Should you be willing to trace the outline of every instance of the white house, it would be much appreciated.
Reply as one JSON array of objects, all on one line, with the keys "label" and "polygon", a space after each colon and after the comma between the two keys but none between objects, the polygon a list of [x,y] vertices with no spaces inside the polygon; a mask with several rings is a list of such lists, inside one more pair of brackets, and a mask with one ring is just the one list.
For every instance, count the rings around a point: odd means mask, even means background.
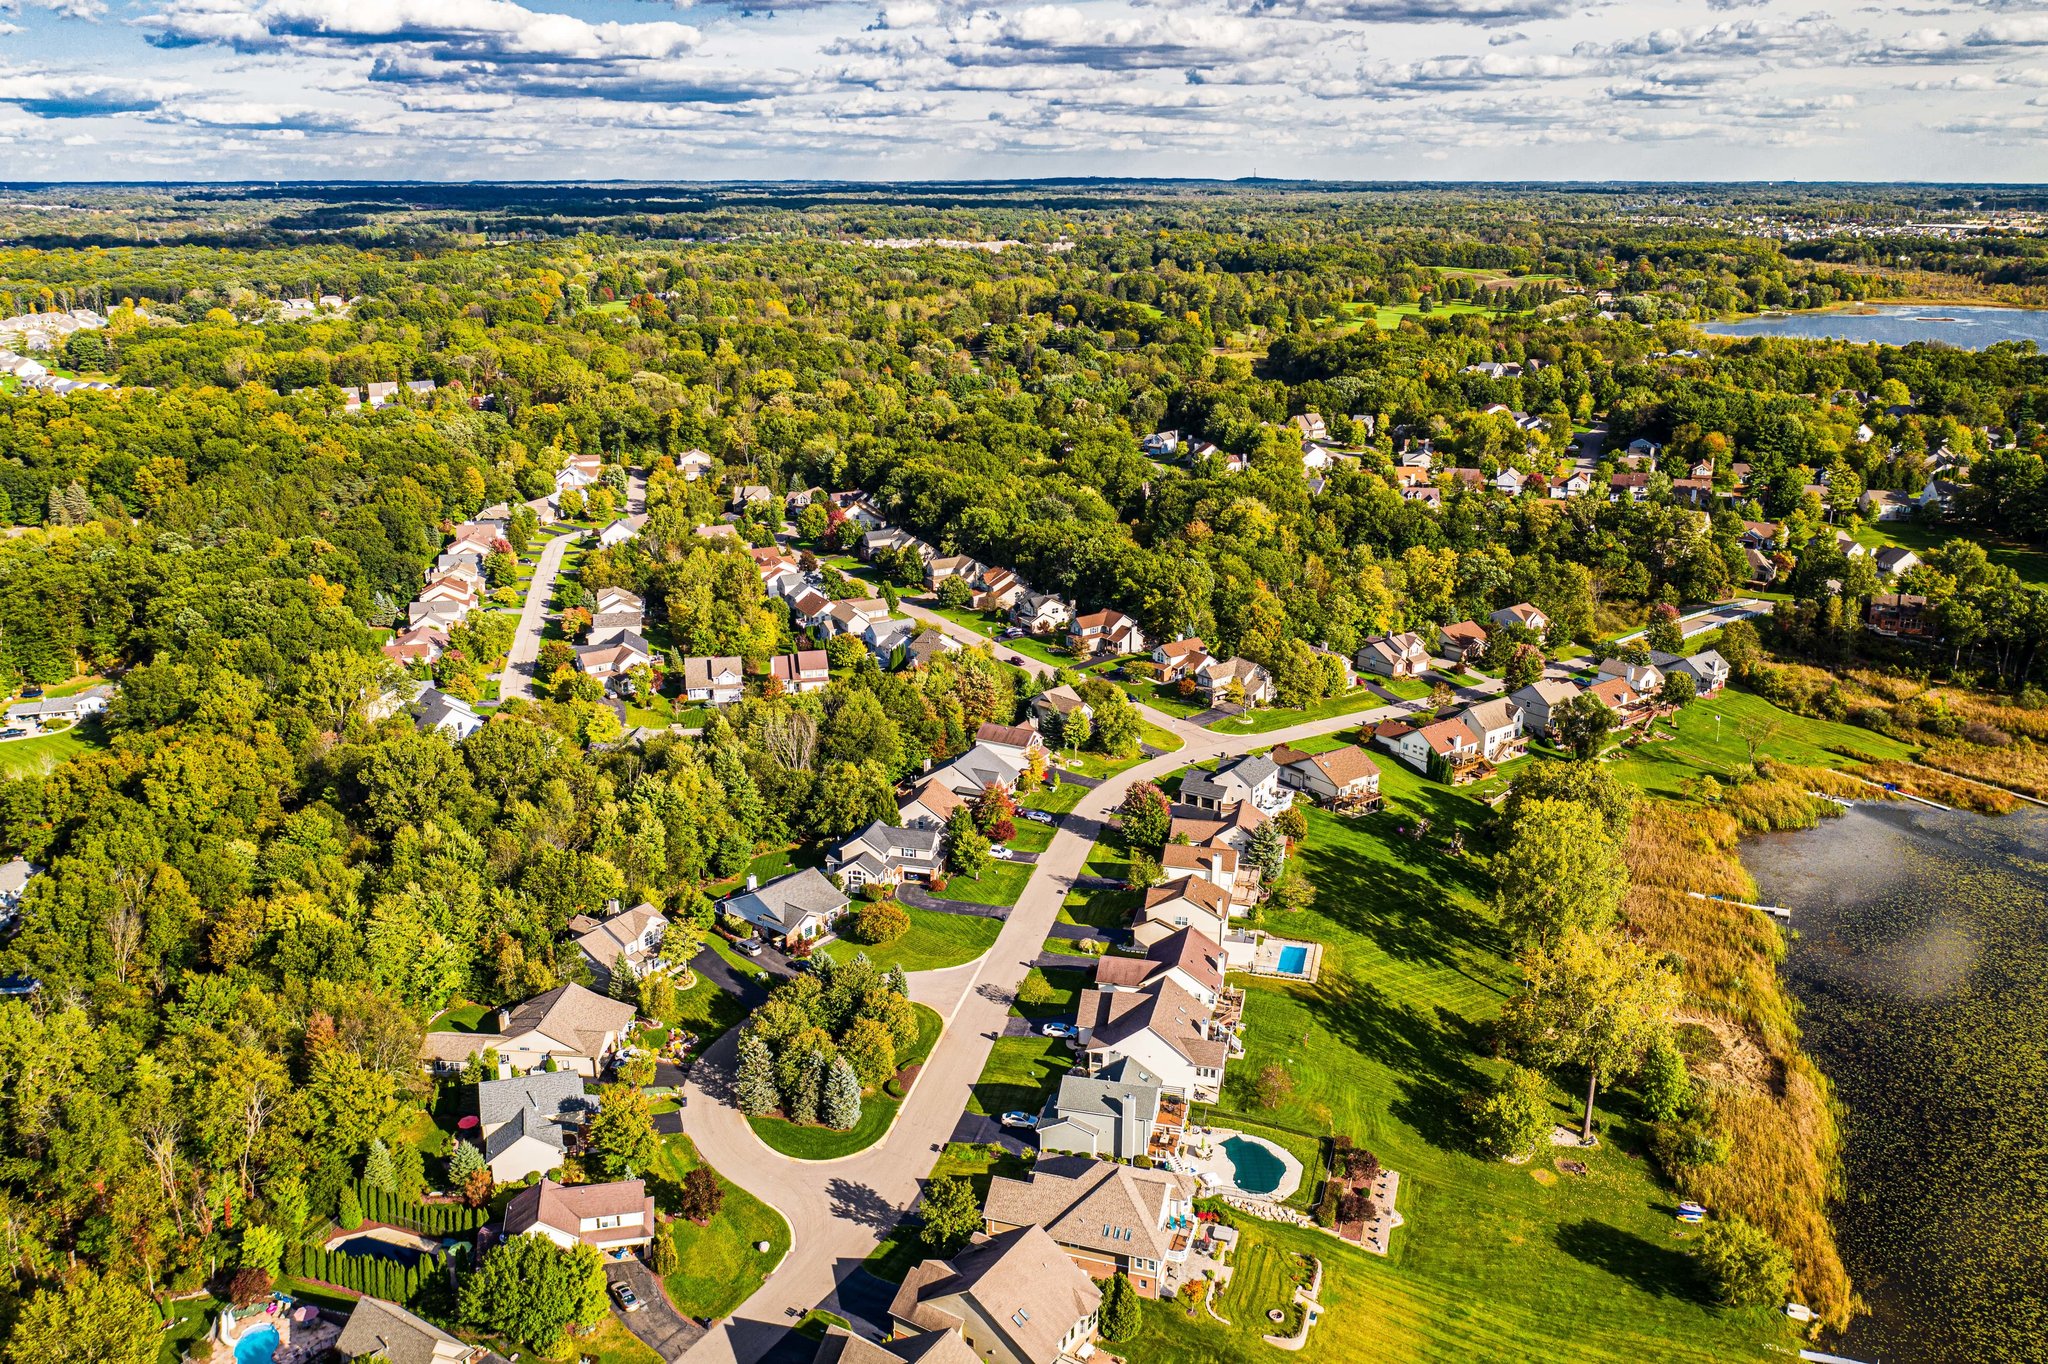
[{"label": "white house", "polygon": [[1459,717],[1478,742],[1480,754],[1488,762],[1501,762],[1520,755],[1526,748],[1523,718],[1520,708],[1510,699],[1497,697],[1468,707]]},{"label": "white house", "polygon": [[653,904],[644,902],[636,907],[601,918],[585,915],[573,916],[566,928],[600,986],[609,986],[616,965],[622,956],[636,980],[655,965],[670,922]]},{"label": "white house", "polygon": [[638,531],[626,517],[613,520],[598,533],[598,544],[602,547],[609,548],[621,545],[637,537]]},{"label": "white house", "polygon": [[1197,1102],[1213,1102],[1218,1096],[1228,1055],[1228,1041],[1201,1000],[1170,980],[1160,979],[1140,989],[1084,992],[1078,1001],[1077,1022],[1085,1068],[1094,1074],[1121,1059],[1131,1060],[1161,1081],[1162,1087]]},{"label": "white house", "polygon": [[746,890],[727,898],[721,907],[750,924],[776,944],[789,945],[825,936],[849,906],[848,897],[816,868],[807,868],[758,885],[750,873]]},{"label": "white house", "polygon": [[744,692],[743,660],[736,656],[692,656],[684,660],[684,695],[687,700],[704,704],[725,705],[740,701]]},{"label": "white house", "polygon": [[524,1074],[540,1068],[552,1057],[558,1069],[593,1078],[603,1071],[636,1018],[635,1007],[570,983],[498,1012],[496,1032],[428,1032],[422,1040],[421,1059],[428,1067],[444,1073],[460,1069],[469,1058],[487,1049],[497,1050],[502,1074]]},{"label": "white house", "polygon": [[414,704],[416,726],[420,732],[439,732],[455,742],[466,740],[486,723],[467,702],[432,687],[422,689]]}]

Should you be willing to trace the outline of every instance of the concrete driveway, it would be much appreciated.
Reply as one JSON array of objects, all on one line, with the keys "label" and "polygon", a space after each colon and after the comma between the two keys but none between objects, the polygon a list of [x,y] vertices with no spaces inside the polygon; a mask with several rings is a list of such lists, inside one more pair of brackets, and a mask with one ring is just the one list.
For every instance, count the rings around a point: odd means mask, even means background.
[{"label": "concrete driveway", "polygon": [[1182,751],[1142,763],[1092,789],[1060,828],[990,950],[973,963],[910,977],[913,998],[936,1009],[948,1025],[888,1133],[868,1150],[832,1162],[807,1162],[782,1156],[762,1144],[729,1100],[738,1047],[731,1031],[711,1047],[693,1070],[687,1092],[690,1132],[707,1164],[778,1209],[793,1227],[792,1251],[761,1288],[693,1348],[690,1364],[754,1364],[777,1350],[803,1312],[835,1298],[886,1233],[909,1213],[938,1151],[962,1128],[985,1134],[987,1126],[962,1120],[994,1040],[1005,1033],[1016,988],[1041,952],[1067,893],[1080,877],[1093,834],[1136,782],[1158,780],[1182,765],[1342,730],[1396,716],[1402,708],[1389,706],[1259,734],[1222,735],[1174,723],[1187,742]]},{"label": "concrete driveway", "polygon": [[681,1359],[705,1334],[704,1328],[680,1313],[671,1303],[660,1281],[646,1265],[636,1258],[606,1262],[607,1284],[627,1283],[643,1305],[637,1311],[621,1311],[616,1295],[610,1298],[613,1313],[632,1333],[669,1364]]}]

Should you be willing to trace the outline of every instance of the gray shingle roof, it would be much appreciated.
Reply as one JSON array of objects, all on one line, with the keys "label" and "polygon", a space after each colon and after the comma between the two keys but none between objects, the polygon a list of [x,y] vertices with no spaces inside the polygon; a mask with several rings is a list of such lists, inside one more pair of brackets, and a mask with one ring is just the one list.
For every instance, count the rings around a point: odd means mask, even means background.
[{"label": "gray shingle roof", "polygon": [[552,1073],[543,1072],[521,1077],[484,1082],[477,1085],[476,1105],[479,1122],[485,1127],[508,1121],[526,1109],[538,1110],[544,1116],[577,1121],[592,1102],[586,1099],[581,1076],[565,1071]]}]

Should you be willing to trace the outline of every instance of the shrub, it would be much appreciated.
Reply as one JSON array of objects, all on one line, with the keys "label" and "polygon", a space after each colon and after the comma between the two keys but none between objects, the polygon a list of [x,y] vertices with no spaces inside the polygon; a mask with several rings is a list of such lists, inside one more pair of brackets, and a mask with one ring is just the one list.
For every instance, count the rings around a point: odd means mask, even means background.
[{"label": "shrub", "polygon": [[345,1185],[340,1194],[336,1221],[344,1230],[353,1231],[363,1226],[364,1216],[360,1201],[353,1187]]},{"label": "shrub", "polygon": [[230,1303],[239,1308],[249,1307],[269,1296],[272,1286],[272,1276],[267,1270],[251,1265],[239,1269],[232,1278],[229,1290]]},{"label": "shrub", "polygon": [[1029,971],[1016,996],[1017,1003],[1030,1007],[1038,1007],[1052,1004],[1059,998],[1058,992],[1039,970],[1035,968]]},{"label": "shrub", "polygon": [[1717,1300],[1730,1306],[1776,1306],[1785,1302],[1791,1283],[1793,1268],[1790,1255],[1761,1230],[1739,1216],[1731,1216],[1709,1224],[1699,1239],[1696,1255]]},{"label": "shrub", "polygon": [[1475,1137],[1481,1150],[1498,1158],[1526,1157],[1545,1140],[1554,1124],[1547,1082],[1533,1070],[1515,1064],[1502,1074],[1489,1090],[1471,1100]]},{"label": "shrub", "polygon": [[724,1196],[723,1189],[714,1173],[706,1167],[699,1166],[686,1174],[682,1182],[678,1207],[679,1214],[700,1225],[706,1224],[721,1210]]},{"label": "shrub", "polygon": [[859,942],[871,945],[881,945],[896,941],[906,934],[912,925],[907,910],[892,902],[880,902],[864,906],[854,916],[850,935]]}]

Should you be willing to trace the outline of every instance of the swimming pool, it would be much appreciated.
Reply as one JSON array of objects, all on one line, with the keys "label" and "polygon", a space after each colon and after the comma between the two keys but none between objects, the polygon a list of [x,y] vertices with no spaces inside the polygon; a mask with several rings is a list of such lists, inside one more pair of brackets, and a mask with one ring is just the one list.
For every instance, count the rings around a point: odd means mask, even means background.
[{"label": "swimming pool", "polygon": [[237,1341],[234,1358],[237,1364],[270,1364],[280,1343],[279,1332],[275,1326],[264,1324],[250,1329]]},{"label": "swimming pool", "polygon": [[1275,969],[1278,973],[1293,975],[1305,975],[1308,955],[1308,949],[1304,946],[1287,946],[1280,949],[1276,960]]},{"label": "swimming pool", "polygon": [[1240,1136],[1233,1136],[1221,1144],[1221,1148],[1233,1171],[1233,1181],[1240,1190],[1254,1194],[1268,1194],[1277,1189],[1286,1172],[1286,1165],[1265,1143]]}]

